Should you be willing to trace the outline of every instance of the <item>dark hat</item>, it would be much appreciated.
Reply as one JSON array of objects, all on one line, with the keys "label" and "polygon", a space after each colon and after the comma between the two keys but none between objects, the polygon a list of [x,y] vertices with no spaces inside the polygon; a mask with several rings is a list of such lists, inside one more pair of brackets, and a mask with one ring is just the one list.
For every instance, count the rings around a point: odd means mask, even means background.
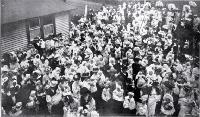
[{"label": "dark hat", "polygon": [[117,71],[114,67],[110,67],[109,71],[108,69],[107,71],[111,73],[116,73]]},{"label": "dark hat", "polygon": [[98,67],[94,67],[93,69],[93,73],[94,71],[95,73],[99,71],[99,68]]},{"label": "dark hat", "polygon": [[136,57],[135,59],[134,57],[134,62],[139,62],[140,58]]},{"label": "dark hat", "polygon": [[83,95],[89,94],[91,92],[85,87],[84,87],[80,89],[80,94]]},{"label": "dark hat", "polygon": [[154,87],[157,87],[159,84],[159,82],[156,82],[156,81],[152,83],[153,88]]},{"label": "dark hat", "polygon": [[190,92],[192,89],[193,88],[189,85],[185,85],[184,88],[184,89],[186,92]]},{"label": "dark hat", "polygon": [[83,77],[89,77],[90,75],[90,73],[88,72],[86,73],[84,73],[80,76]]},{"label": "dark hat", "polygon": [[78,74],[75,74],[73,78],[75,81],[79,80],[80,78]]},{"label": "dark hat", "polygon": [[167,88],[172,89],[175,87],[173,82],[171,81],[165,81],[164,84]]}]

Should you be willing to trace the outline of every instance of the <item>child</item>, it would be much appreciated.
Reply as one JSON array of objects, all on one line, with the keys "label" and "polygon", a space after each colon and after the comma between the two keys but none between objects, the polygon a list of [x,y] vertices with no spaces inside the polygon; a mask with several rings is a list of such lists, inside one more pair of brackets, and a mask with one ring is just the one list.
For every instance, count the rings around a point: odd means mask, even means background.
[{"label": "child", "polygon": [[127,96],[125,98],[123,105],[124,109],[124,113],[125,115],[129,115],[130,113],[130,115],[135,114],[135,111],[136,105],[134,97],[134,93],[130,92],[129,92]]}]

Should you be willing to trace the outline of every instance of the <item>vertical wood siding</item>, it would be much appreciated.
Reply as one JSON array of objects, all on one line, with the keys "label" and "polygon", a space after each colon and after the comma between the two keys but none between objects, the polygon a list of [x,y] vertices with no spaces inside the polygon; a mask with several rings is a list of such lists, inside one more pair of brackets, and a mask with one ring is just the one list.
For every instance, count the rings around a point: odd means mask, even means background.
[{"label": "vertical wood siding", "polygon": [[69,36],[69,12],[66,12],[62,13],[56,14],[55,18],[56,32],[57,34],[61,33],[66,34]]},{"label": "vertical wood siding", "polygon": [[2,28],[1,33],[2,31],[1,39],[2,45],[1,44],[2,53],[0,54],[7,52],[13,51],[21,48],[22,49],[26,49],[28,44],[28,42],[27,38],[25,22],[14,22],[16,23],[11,23],[2,25]]}]

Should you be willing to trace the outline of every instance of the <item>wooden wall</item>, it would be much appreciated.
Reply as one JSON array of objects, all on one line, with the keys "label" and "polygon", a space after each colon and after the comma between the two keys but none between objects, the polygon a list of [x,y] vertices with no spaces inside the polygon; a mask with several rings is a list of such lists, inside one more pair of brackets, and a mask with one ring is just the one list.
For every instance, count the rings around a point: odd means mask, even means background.
[{"label": "wooden wall", "polygon": [[19,21],[21,22],[17,22],[5,24],[2,25],[1,35],[1,39],[2,45],[1,44],[2,53],[0,54],[7,52],[13,51],[21,48],[22,49],[26,49],[28,44],[26,29],[25,22],[23,21]]},{"label": "wooden wall", "polygon": [[[1,36],[1,46],[2,52],[1,50],[1,55],[6,52],[9,52],[14,51],[18,49],[27,49],[28,43],[28,39],[26,29],[26,25],[25,21],[19,21],[21,22],[17,22],[5,24],[2,25]],[[56,32],[57,34],[61,33],[66,34],[69,36],[70,15],[69,13],[71,12],[61,12],[63,13],[55,14],[55,26]]]},{"label": "wooden wall", "polygon": [[70,20],[70,16],[69,12],[64,12],[62,13],[56,14],[55,17],[55,22],[56,32],[57,34],[61,33],[66,34],[69,36],[69,30]]}]

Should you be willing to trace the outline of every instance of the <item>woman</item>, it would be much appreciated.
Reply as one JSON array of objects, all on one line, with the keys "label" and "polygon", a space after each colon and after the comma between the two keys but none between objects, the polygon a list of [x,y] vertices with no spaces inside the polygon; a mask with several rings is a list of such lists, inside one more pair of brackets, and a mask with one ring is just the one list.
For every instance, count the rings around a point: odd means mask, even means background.
[{"label": "woman", "polygon": [[136,111],[137,109],[136,115],[145,116],[147,116],[148,111],[146,102],[148,98],[148,95],[142,95],[141,98],[140,98],[142,102],[140,104],[138,101],[137,106]]},{"label": "woman", "polygon": [[39,102],[36,95],[36,91],[34,90],[32,90],[30,94],[28,103],[26,104],[27,110],[27,114],[32,115],[36,114],[38,110],[38,106]]},{"label": "woman", "polygon": [[111,84],[110,81],[106,80],[108,81],[106,82],[101,95],[102,101],[102,105],[101,103],[102,107],[99,109],[103,109],[102,110],[103,115],[104,113],[106,113],[104,114],[109,113],[111,99],[112,97],[111,93],[110,84]]},{"label": "woman", "polygon": [[136,106],[136,105],[134,97],[134,93],[132,92],[128,92],[128,95],[126,96],[124,101],[123,104],[124,109],[122,110],[124,110],[124,114],[127,115],[135,115],[136,110],[135,112]]},{"label": "woman", "polygon": [[154,116],[155,115],[157,102],[159,102],[161,98],[161,95],[159,94],[160,92],[159,93],[158,83],[154,82],[152,85],[150,94],[148,100],[148,108],[149,112],[148,115],[150,116]]},{"label": "woman", "polygon": [[112,95],[113,95],[113,105],[112,106],[114,107],[112,108],[115,113],[120,114],[121,113],[123,108],[124,94],[124,89],[122,88],[122,84],[119,80],[115,82],[115,88]]},{"label": "woman", "polygon": [[91,95],[91,93],[86,87],[82,87],[84,88],[81,88],[80,92],[81,96],[80,105],[82,107],[82,111],[80,111],[80,115],[90,116],[96,109],[96,105],[95,101]]},{"label": "woman", "polygon": [[17,102],[15,106],[13,106],[11,112],[8,114],[11,116],[19,116],[23,114],[22,107],[22,102]]},{"label": "woman", "polygon": [[192,92],[192,87],[191,87],[187,85],[186,85],[182,87],[181,87],[179,96],[179,100],[178,102],[180,105],[180,110],[178,116],[179,117],[183,117],[187,115],[188,113],[189,115],[192,110],[192,104],[194,100],[193,96],[192,98],[192,94],[193,90]]},{"label": "woman", "polygon": [[62,99],[64,103],[63,111],[64,111],[63,117],[77,117],[77,113],[79,105],[78,102],[78,100],[77,100],[70,95],[63,95],[63,98]]},{"label": "woman", "polygon": [[64,112],[63,111],[63,107],[64,105],[62,101],[62,94],[63,94],[59,86],[57,90],[56,89],[56,94],[55,95],[51,97],[51,107],[52,105],[51,109],[51,113],[57,116],[62,116]]},{"label": "woman", "polygon": [[75,75],[73,79],[74,79],[74,82],[72,84],[72,92],[74,96],[76,99],[80,99],[80,77],[77,75]]}]

